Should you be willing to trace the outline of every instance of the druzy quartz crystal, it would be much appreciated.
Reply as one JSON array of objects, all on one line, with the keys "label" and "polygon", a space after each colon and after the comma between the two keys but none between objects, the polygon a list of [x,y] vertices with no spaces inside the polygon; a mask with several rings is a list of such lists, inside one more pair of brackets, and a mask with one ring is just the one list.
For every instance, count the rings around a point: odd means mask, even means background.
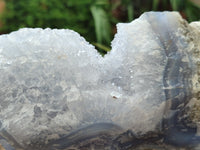
[{"label": "druzy quartz crystal", "polygon": [[6,150],[33,150],[37,149],[44,150],[85,149],[146,149],[198,149],[200,142],[200,22],[194,22],[189,24],[176,12],[147,12],[137,19],[130,23],[118,23],[117,28],[117,33],[112,43],[112,51],[103,57],[87,41],[76,32],[65,29],[39,29],[23,28],[18,31],[0,36],[0,146]]}]

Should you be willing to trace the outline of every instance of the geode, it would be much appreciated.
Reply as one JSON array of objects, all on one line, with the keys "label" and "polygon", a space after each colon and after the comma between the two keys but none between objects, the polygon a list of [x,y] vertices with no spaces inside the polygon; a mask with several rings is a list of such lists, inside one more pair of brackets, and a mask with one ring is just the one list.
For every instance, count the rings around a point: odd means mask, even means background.
[{"label": "geode", "polygon": [[56,29],[24,28],[12,33],[0,36],[0,149],[11,150],[36,150],[93,149],[110,149],[114,150],[137,149],[197,149],[200,144],[200,21],[189,24],[176,12],[147,12],[137,19],[130,23],[121,23],[117,25],[118,31],[112,43],[112,51],[103,57],[83,38],[76,32],[65,29],[60,30]]}]

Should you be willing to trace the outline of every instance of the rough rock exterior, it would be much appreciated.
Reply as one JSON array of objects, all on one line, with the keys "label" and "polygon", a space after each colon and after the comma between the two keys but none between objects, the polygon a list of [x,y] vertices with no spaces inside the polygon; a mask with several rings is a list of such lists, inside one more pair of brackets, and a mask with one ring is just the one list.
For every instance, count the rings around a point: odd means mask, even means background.
[{"label": "rough rock exterior", "polygon": [[130,23],[121,23],[117,25],[118,32],[112,43],[112,51],[103,58],[91,45],[77,33],[71,30],[43,29],[35,29],[25,28],[9,34],[0,36],[0,145],[7,150],[25,150],[34,149],[47,150],[76,149],[130,149],[134,148],[141,149],[145,147],[161,149],[185,148],[195,149],[200,143],[200,71],[200,23],[196,22],[189,24],[176,12],[149,12],[144,14],[139,18]]}]

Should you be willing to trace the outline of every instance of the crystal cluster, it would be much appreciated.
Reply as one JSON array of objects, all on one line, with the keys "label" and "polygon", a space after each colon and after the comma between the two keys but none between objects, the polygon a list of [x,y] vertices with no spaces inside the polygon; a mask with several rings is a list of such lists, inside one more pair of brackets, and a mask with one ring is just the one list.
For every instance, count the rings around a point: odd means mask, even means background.
[{"label": "crystal cluster", "polygon": [[[111,139],[105,139],[112,141],[128,131],[134,135],[131,140],[135,137],[144,135],[150,132],[162,132],[162,138],[169,143],[183,145],[185,139],[173,140],[173,136],[187,136],[191,139],[195,139],[193,143],[198,143],[200,118],[198,114],[200,113],[200,86],[199,82],[200,56],[200,22],[194,22],[189,24],[181,18],[177,12],[149,12],[144,14],[139,18],[130,23],[121,23],[117,25],[118,31],[112,43],[112,51],[103,57],[98,53],[92,45],[87,42],[77,33],[73,31],[65,29],[60,30],[56,29],[37,29],[24,28],[12,33],[0,36],[0,145],[4,145],[11,146],[16,149],[66,149],[70,147],[93,137],[100,137],[100,135],[106,133],[111,135]],[[106,141],[103,146],[111,146]]]}]

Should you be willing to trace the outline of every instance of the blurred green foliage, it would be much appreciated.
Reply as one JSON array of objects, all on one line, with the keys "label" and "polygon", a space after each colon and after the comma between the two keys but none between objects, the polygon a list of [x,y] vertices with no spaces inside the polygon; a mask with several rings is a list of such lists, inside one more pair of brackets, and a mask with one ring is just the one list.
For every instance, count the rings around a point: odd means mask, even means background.
[{"label": "blurred green foliage", "polygon": [[156,11],[172,10],[179,11],[182,15],[185,18],[189,21],[200,20],[200,7],[188,0],[121,0],[5,0],[6,4],[6,8],[4,12],[1,16],[1,21],[3,25],[0,29],[0,33],[8,33],[18,29],[24,27],[61,28],[68,28],[76,31],[97,47],[102,54],[103,54],[110,50],[109,46],[114,34],[116,33],[116,29],[115,24],[119,22],[129,22],[138,17],[144,12],[153,10]]},{"label": "blurred green foliage", "polygon": [[91,2],[91,0],[75,1],[77,0],[6,0],[6,8],[2,17],[3,25],[1,29],[2,32],[10,32],[18,29],[24,27],[35,27],[48,28],[46,27],[53,28],[67,28],[72,29],[80,33],[90,41],[95,37],[94,26],[91,13],[89,9]]}]

